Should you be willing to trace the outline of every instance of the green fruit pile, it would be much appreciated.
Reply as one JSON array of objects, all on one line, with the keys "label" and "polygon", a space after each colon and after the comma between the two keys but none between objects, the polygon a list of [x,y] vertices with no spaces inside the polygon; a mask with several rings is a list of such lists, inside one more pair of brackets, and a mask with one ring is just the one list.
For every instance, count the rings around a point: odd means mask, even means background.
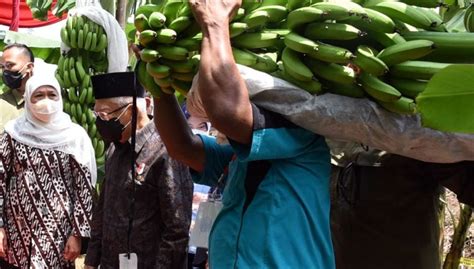
[{"label": "green fruit pile", "polygon": [[[388,110],[402,114],[416,114],[415,98],[422,92],[433,75],[451,63],[472,63],[474,59],[474,33],[448,33],[442,18],[433,8],[445,4],[437,0],[413,0],[395,1],[369,0],[353,2],[349,0],[274,0],[252,1],[244,1],[229,27],[233,54],[236,62],[284,79],[313,94],[328,92],[358,98],[369,97]],[[202,37],[187,2],[169,0],[160,5],[148,5],[141,7],[135,18],[135,25],[139,35],[138,42],[143,46],[142,59],[147,63],[139,68],[140,81],[153,92],[177,90],[184,94],[189,87],[198,63],[198,50]],[[469,24],[472,16],[469,8],[466,13],[465,24]],[[186,72],[181,73],[174,65],[187,66]]]},{"label": "green fruit pile", "polygon": [[102,165],[105,161],[105,146],[104,142],[100,137],[95,124],[95,117],[92,110],[95,101],[91,81],[91,76],[98,74],[105,73],[108,67],[107,52],[107,37],[103,28],[86,17],[82,16],[73,16],[68,18],[65,27],[61,29],[61,38],[63,43],[71,48],[68,52],[60,56],[56,77],[62,88],[63,93],[64,111],[70,115],[72,121],[82,126],[86,131],[90,137],[95,150],[97,165]]}]

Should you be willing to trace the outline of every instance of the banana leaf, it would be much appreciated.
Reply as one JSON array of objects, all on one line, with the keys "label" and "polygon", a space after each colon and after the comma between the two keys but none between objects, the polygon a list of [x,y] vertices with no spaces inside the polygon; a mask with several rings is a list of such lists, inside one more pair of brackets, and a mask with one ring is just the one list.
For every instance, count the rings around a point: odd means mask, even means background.
[{"label": "banana leaf", "polygon": [[467,133],[474,133],[474,64],[459,64],[449,66],[435,74],[429,82],[425,91],[417,97],[417,108],[421,115],[423,126],[441,131]]}]

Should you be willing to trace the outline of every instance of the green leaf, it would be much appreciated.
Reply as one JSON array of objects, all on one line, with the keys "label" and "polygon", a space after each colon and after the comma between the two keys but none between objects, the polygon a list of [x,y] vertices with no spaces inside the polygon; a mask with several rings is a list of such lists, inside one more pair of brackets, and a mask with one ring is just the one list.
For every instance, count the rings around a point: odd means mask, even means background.
[{"label": "green leaf", "polygon": [[447,67],[435,74],[428,84],[424,92],[416,98],[418,110],[421,114],[423,126],[442,131],[451,132],[474,133],[474,64],[455,64]]}]

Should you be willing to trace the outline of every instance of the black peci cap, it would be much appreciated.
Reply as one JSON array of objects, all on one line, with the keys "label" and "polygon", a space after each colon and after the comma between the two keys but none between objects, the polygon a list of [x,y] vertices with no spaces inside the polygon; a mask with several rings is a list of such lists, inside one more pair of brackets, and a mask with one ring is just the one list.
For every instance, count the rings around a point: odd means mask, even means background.
[{"label": "black peci cap", "polygon": [[145,97],[145,90],[138,81],[135,76],[135,72],[118,72],[114,73],[110,73],[97,75],[91,77],[94,95],[96,99],[102,99],[118,97],[131,97],[135,95],[138,97]]}]

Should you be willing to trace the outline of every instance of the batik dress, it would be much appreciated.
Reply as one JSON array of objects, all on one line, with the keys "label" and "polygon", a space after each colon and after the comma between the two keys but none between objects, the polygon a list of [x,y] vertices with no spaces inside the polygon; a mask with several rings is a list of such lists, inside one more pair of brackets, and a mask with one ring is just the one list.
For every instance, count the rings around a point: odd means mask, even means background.
[{"label": "batik dress", "polygon": [[8,263],[23,268],[74,268],[72,264],[64,259],[63,255],[66,242],[71,235],[89,237],[92,206],[92,187],[90,182],[91,172],[76,161],[72,155],[59,151],[47,150],[31,147],[16,141],[9,134],[5,133],[0,138],[0,197],[4,199],[3,215],[8,241]]}]

